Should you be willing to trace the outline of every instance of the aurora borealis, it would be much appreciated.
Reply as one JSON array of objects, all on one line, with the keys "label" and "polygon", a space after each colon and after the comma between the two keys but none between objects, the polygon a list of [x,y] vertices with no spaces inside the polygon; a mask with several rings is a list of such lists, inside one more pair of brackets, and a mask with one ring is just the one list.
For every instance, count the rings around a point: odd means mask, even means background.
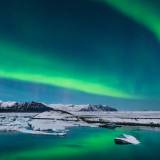
[{"label": "aurora borealis", "polygon": [[[160,1],[156,0],[6,0],[0,2],[0,101],[34,101],[47,103],[92,104],[104,104],[120,110],[160,110]],[[159,132],[148,133],[151,131],[140,131],[138,127],[131,130],[128,128],[120,128],[113,130],[101,128],[78,128],[66,128],[72,131],[61,137],[51,137],[47,135],[33,135],[9,132],[0,134],[0,159],[9,160],[33,159],[44,160],[59,159],[63,160],[101,159],[117,159],[121,160],[130,159],[156,159],[159,155]],[[131,134],[142,142],[139,146],[121,147],[114,144],[114,138],[119,136],[124,133]],[[12,127],[20,122],[15,118]],[[34,127],[29,124],[27,128]]]},{"label": "aurora borealis", "polygon": [[132,1],[128,0],[105,0],[103,1],[111,5],[119,10],[123,13],[127,15],[129,17],[134,18],[132,19],[143,25],[153,32],[158,39],[159,41],[160,39],[160,17],[159,8],[160,2],[156,0],[151,1],[149,0],[136,0]]},{"label": "aurora borealis", "polygon": [[[0,19],[1,23],[0,28],[0,57],[1,61],[0,66],[0,75],[1,79],[5,79],[14,85],[16,83],[22,82],[27,84],[30,83],[37,85],[48,85],[54,88],[55,87],[60,89],[77,91],[86,94],[90,94],[95,96],[111,97],[115,99],[145,100],[160,99],[160,67],[159,63],[160,55],[160,13],[158,9],[160,5],[157,1],[152,1],[136,0],[133,4],[128,0],[102,0],[98,1],[94,0],[80,0],[75,2],[74,0],[44,0],[16,0],[14,1],[8,0],[5,2],[1,2],[0,11]],[[27,95],[32,96],[32,90]],[[6,85],[4,80],[2,85]],[[24,89],[22,92],[26,92]]]}]

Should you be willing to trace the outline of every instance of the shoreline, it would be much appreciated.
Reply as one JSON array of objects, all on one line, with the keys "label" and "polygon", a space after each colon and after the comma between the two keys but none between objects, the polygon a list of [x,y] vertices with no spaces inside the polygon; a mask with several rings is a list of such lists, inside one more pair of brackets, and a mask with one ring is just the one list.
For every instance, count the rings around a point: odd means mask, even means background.
[{"label": "shoreline", "polygon": [[87,112],[79,112],[81,111],[75,112],[71,112],[69,113],[62,110],[51,110],[53,111],[48,111],[40,113],[23,113],[17,112],[13,113],[0,113],[0,131],[16,131],[30,134],[34,134],[57,135],[64,135],[68,133],[71,128],[76,127],[100,127],[112,129],[119,127],[149,127],[149,129],[154,128],[156,128],[155,127],[160,129],[160,112],[158,111],[152,111],[148,112],[144,111],[142,112],[138,111],[134,112],[118,112],[120,111],[114,112]]}]

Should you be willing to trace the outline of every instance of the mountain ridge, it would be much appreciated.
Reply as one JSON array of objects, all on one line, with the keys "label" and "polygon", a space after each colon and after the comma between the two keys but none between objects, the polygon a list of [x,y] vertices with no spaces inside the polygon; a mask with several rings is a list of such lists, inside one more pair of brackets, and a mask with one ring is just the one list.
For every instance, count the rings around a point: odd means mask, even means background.
[{"label": "mountain ridge", "polygon": [[97,104],[92,104],[76,105],[70,104],[72,105],[56,104],[47,104],[39,102],[31,101],[33,102],[13,102],[15,101],[2,102],[1,100],[0,105],[0,112],[38,112],[36,113],[41,112],[54,110],[57,111],[72,112],[76,111],[80,112],[84,112],[103,111],[116,111],[118,110],[107,105]]}]

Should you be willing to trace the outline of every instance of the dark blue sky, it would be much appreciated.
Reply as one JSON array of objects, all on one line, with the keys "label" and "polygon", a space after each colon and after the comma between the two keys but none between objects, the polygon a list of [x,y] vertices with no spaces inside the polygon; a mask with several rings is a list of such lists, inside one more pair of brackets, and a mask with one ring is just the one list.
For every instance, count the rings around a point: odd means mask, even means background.
[{"label": "dark blue sky", "polygon": [[[107,104],[122,109],[132,110],[139,109],[154,109],[158,110],[160,106],[160,67],[159,63],[160,55],[160,42],[152,31],[145,23],[140,23],[131,17],[108,4],[99,1],[91,0],[44,0],[5,0],[0,7],[0,19],[1,23],[0,28],[0,56],[1,60],[0,67],[0,100],[32,101],[32,100],[50,103],[98,103]],[[150,11],[151,18],[147,21],[155,19],[153,15],[159,15],[155,3]],[[147,3],[141,1],[141,5],[150,9]]]},{"label": "dark blue sky", "polygon": [[108,97],[104,96],[100,96],[91,94],[87,94],[82,92],[76,91],[70,89],[66,89],[58,87],[54,87],[49,85],[45,85],[30,83],[4,79],[0,79],[0,100],[9,101],[23,101],[21,102],[28,101],[39,101],[47,103],[52,103],[73,104],[106,104],[119,109],[122,110],[159,110],[159,106],[160,102],[159,100],[129,100],[125,99]]}]

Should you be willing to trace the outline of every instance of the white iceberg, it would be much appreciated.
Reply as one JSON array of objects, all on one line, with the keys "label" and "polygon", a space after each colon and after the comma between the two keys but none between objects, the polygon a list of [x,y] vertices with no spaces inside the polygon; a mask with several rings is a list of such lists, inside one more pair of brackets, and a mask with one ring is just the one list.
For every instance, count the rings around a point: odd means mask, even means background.
[{"label": "white iceberg", "polygon": [[125,134],[122,135],[125,137],[120,138],[122,137],[118,138],[115,138],[115,143],[118,144],[135,144],[136,145],[140,143],[140,141],[138,140],[133,136]]}]

